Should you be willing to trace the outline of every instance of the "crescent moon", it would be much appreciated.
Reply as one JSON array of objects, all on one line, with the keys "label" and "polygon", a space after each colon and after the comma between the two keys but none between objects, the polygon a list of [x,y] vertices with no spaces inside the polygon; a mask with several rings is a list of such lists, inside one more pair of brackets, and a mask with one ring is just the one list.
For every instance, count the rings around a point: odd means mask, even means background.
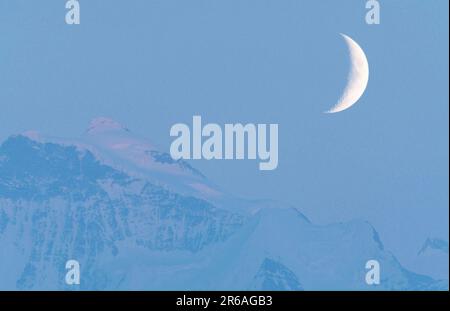
[{"label": "crescent moon", "polygon": [[363,50],[353,39],[346,35],[341,33],[347,44],[350,56],[351,64],[351,68],[348,77],[347,85],[341,97],[335,106],[325,113],[336,113],[347,109],[354,105],[360,98],[363,94],[367,86],[369,79],[369,63]]}]

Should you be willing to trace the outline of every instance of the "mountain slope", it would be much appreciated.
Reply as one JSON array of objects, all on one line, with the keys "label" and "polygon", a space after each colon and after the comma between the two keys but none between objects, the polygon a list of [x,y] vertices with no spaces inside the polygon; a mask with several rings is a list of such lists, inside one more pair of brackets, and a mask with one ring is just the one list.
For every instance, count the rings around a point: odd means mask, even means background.
[{"label": "mountain slope", "polygon": [[[1,259],[16,264],[21,262],[16,273],[21,271],[16,283],[17,288],[30,289],[41,281],[45,283],[46,276],[38,274],[52,266],[64,267],[65,259],[72,256],[85,262],[86,266],[94,262],[100,253],[106,253],[114,256],[119,251],[115,243],[131,238],[135,245],[143,248],[168,251],[178,249],[196,251],[211,243],[223,240],[240,226],[242,221],[240,216],[216,208],[202,199],[181,195],[143,180],[130,177],[97,161],[89,151],[79,151],[75,148],[49,143],[41,144],[19,135],[6,141],[0,148],[0,198],[1,232],[0,241],[3,248],[13,248],[17,247],[18,251],[6,252]],[[1,265],[7,270],[0,274],[12,274],[10,265]],[[60,274],[53,276],[62,279]]]},{"label": "mountain slope", "polygon": [[[358,221],[320,226],[314,225],[296,209],[283,206],[275,202],[239,200],[222,193],[199,172],[184,163],[172,160],[149,144],[136,138],[125,128],[111,120],[99,119],[87,130],[91,138],[73,141],[19,135],[11,137],[0,146],[0,280],[0,289],[113,289],[180,289],[273,289],[277,290],[352,289],[374,290],[381,289],[448,289],[448,281],[439,281],[407,271],[383,246],[374,228],[366,222]],[[75,258],[81,264],[81,283],[78,287],[65,285],[65,262]],[[371,259],[379,260],[381,267],[381,285],[369,287],[365,282],[365,262]],[[204,185],[196,188],[191,184]]]},{"label": "mountain slope", "polygon": [[438,279],[448,279],[449,275],[449,263],[448,242],[442,239],[436,238],[427,238],[422,246],[418,252],[416,257],[413,263],[413,268],[417,271],[431,276]]}]

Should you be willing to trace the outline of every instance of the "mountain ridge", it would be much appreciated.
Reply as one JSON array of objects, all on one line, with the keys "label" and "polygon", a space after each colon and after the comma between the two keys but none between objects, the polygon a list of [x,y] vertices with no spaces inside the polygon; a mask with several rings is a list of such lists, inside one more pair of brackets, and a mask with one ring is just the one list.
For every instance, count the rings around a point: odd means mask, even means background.
[{"label": "mountain ridge", "polygon": [[[391,253],[385,250],[376,230],[366,221],[355,221],[319,226],[312,223],[296,208],[281,205],[275,202],[255,201],[251,203],[234,197],[228,199],[223,192],[220,200],[208,193],[203,195],[188,185],[193,180],[210,185],[206,177],[187,175],[186,180],[169,168],[164,174],[167,179],[161,179],[161,171],[148,169],[144,174],[131,174],[130,170],[110,165],[82,144],[63,143],[17,135],[9,138],[0,145],[0,243],[3,253],[0,259],[0,289],[54,289],[61,290],[84,289],[180,289],[261,289],[268,288],[281,290],[342,289],[374,290],[385,289],[448,289],[448,280],[441,281],[413,273],[403,268]],[[78,259],[82,268],[82,280],[80,286],[70,287],[64,283],[65,260]],[[372,287],[364,282],[365,262],[370,259],[379,259],[383,271],[381,285]],[[122,127],[108,123],[108,129],[123,131]],[[141,152],[142,141],[133,144]],[[168,161],[165,166],[176,166],[179,164]],[[117,141],[109,137],[106,144]]]}]

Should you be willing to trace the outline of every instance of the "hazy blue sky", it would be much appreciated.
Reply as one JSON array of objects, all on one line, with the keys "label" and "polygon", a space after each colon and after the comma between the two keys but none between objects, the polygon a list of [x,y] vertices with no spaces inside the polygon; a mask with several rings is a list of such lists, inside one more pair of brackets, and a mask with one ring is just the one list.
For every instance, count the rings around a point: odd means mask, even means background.
[{"label": "hazy blue sky", "polygon": [[[415,254],[427,236],[448,237],[448,125],[448,1],[427,1],[411,0],[381,1],[381,25],[370,26],[365,23],[365,1],[206,0],[200,1],[137,0],[129,1],[81,0],[81,26],[69,26],[64,23],[65,0],[0,0],[0,141],[12,134],[31,129],[58,136],[79,136],[94,116],[109,116],[125,124],[133,131],[148,138],[167,151],[170,144],[169,129],[176,122],[190,123],[194,114],[200,114],[205,122],[226,123],[279,123],[279,165],[276,171],[260,172],[256,161],[197,161],[193,164],[225,189],[243,196],[272,198],[296,205],[314,222],[325,223],[360,218],[369,220],[378,230],[385,245],[405,263]],[[345,85],[349,63],[346,46],[339,32],[348,34],[362,46],[368,56],[371,73],[367,92],[352,109],[338,114],[328,115],[321,113],[335,104]]]}]

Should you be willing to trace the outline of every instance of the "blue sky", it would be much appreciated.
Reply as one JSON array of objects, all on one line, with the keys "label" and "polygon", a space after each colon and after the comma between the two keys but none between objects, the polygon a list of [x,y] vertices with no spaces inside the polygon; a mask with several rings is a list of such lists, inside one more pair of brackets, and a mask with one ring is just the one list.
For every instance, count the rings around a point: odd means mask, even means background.
[{"label": "blue sky", "polygon": [[[0,141],[13,134],[32,129],[58,136],[79,136],[93,117],[110,116],[168,151],[171,141],[169,130],[174,123],[191,123],[193,115],[201,115],[205,123],[279,123],[279,165],[276,171],[260,172],[256,161],[196,161],[192,163],[223,188],[241,196],[272,198],[298,206],[313,222],[324,223],[360,218],[369,220],[378,230],[387,248],[393,251],[406,265],[429,235],[448,239],[448,147],[448,2],[411,0],[381,1],[381,25],[370,26],[365,23],[365,1],[277,1],[273,0],[181,1],[138,0],[128,1],[81,0],[81,26],[69,26],[64,23],[65,1],[0,0]],[[358,103],[349,110],[332,116],[321,113],[335,104],[345,86],[349,63],[345,44],[340,36],[341,32],[351,36],[367,52],[371,73],[368,88]]]}]

